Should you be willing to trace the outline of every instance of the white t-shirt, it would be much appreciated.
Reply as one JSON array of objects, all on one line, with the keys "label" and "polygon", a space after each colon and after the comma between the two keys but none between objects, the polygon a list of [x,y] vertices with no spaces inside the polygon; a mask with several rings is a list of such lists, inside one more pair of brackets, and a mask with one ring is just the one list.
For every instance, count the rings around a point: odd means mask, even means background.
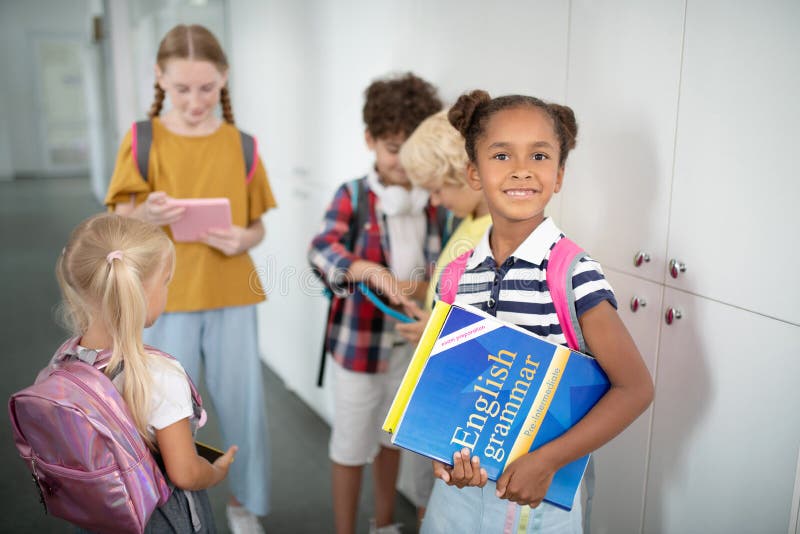
[{"label": "white t-shirt", "polygon": [[[150,409],[148,419],[148,431],[155,437],[155,430],[161,430],[183,419],[193,417],[193,409],[191,391],[186,373],[181,364],[176,360],[169,359],[161,356],[154,355],[149,358],[148,365],[152,379],[151,388]],[[113,379],[114,386],[121,392],[123,387],[125,371]]]}]

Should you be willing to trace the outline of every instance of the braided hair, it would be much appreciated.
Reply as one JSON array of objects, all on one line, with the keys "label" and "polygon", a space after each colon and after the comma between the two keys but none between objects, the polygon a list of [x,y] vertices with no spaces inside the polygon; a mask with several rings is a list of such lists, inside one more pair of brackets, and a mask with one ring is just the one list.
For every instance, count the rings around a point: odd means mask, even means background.
[{"label": "braided hair", "polygon": [[[174,27],[165,35],[160,44],[157,55],[157,65],[165,71],[167,61],[171,59],[187,59],[207,61],[215,65],[220,72],[225,72],[228,68],[228,61],[216,37],[205,27],[198,25],[185,25],[181,24]],[[234,125],[234,119],[229,91],[226,84],[221,90],[220,97],[223,117],[226,122]],[[154,100],[147,116],[151,119],[160,115],[165,97],[165,91],[156,82]]]}]

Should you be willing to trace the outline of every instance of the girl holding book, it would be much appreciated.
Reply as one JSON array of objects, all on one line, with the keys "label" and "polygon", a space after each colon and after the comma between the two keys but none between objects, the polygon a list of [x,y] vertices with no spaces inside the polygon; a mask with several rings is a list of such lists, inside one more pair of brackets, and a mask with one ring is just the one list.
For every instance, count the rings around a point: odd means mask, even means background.
[{"label": "girl holding book", "polygon": [[[258,516],[269,513],[270,475],[263,379],[257,332],[256,304],[266,299],[249,253],[265,236],[261,215],[276,205],[261,160],[254,154],[254,166],[246,169],[242,137],[234,122],[228,87],[228,60],[212,32],[199,25],[177,25],[166,34],[160,43],[155,66],[155,98],[149,114],[153,142],[143,172],[136,165],[143,149],[133,128],[123,139],[105,202],[118,214],[135,217],[164,227],[180,219],[185,208],[175,207],[170,198],[229,198],[233,225],[226,229],[211,229],[197,242],[175,242],[176,258],[175,273],[163,318],[144,334],[145,341],[176,356],[193,379],[198,382],[202,366],[226,446],[236,442],[240,447],[238,461],[231,468],[227,514],[230,530],[237,534],[263,532]],[[168,96],[171,107],[162,115],[164,99]]]},{"label": "girl holding book", "polygon": [[[545,206],[562,187],[567,156],[576,143],[577,125],[571,108],[520,95],[491,98],[486,92],[478,90],[461,96],[449,113],[450,122],[465,138],[468,184],[474,189],[483,191],[493,223],[474,250],[459,281],[455,303],[471,305],[556,343],[567,344],[544,277],[550,249],[565,235],[544,215]],[[582,532],[580,495],[569,512],[542,501],[557,469],[599,448],[627,427],[649,406],[653,396],[653,382],[640,354],[616,311],[616,300],[599,264],[586,256],[575,267],[572,277],[576,300],[574,306],[586,344],[610,380],[610,389],[581,421],[563,435],[510,463],[495,484],[489,481],[477,457],[470,457],[468,448],[454,454],[453,467],[434,461],[434,473],[437,479],[422,529],[423,533],[510,531],[568,533]]]}]

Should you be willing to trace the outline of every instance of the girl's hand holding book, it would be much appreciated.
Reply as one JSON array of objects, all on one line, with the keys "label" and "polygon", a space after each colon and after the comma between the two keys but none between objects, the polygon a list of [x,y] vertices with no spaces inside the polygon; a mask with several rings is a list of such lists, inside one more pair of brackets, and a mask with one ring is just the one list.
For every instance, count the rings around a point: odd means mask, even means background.
[{"label": "girl's hand holding book", "polygon": [[484,487],[488,480],[488,475],[485,469],[480,467],[480,461],[478,456],[474,456],[470,457],[469,450],[465,449],[455,452],[453,456],[453,466],[451,467],[441,462],[433,460],[434,476],[443,480],[446,484],[460,488],[471,486]]},{"label": "girl's hand holding book", "polygon": [[218,481],[220,481],[226,477],[230,466],[234,461],[236,452],[238,451],[238,447],[235,445],[229,448],[224,454],[214,461],[212,465],[219,475]]},{"label": "girl's hand holding book", "polygon": [[259,243],[263,238],[265,233],[262,221],[260,219],[253,222],[247,227],[232,225],[228,228],[222,229],[212,229],[208,231],[202,239],[203,243],[218,250],[227,256],[235,256],[244,253]]},{"label": "girl's hand holding book", "polygon": [[145,221],[158,226],[166,226],[180,220],[185,211],[184,207],[175,206],[170,203],[171,197],[162,191],[157,191],[149,194],[145,202],[135,209],[128,209],[128,206],[122,209],[116,209],[117,213],[124,215],[128,215],[131,210],[134,216]]},{"label": "girl's hand holding book", "polygon": [[205,235],[202,240],[205,244],[218,250],[227,256],[233,256],[239,254],[244,251],[243,245],[246,229],[240,226],[233,225],[226,229],[213,229],[208,231]]},{"label": "girl's hand holding book", "polygon": [[503,473],[498,479],[496,485],[496,493],[497,497],[511,501],[521,505],[528,505],[535,509],[542,502],[557,470],[556,466],[551,465],[542,454],[537,454],[537,450],[522,456],[507,466]]}]

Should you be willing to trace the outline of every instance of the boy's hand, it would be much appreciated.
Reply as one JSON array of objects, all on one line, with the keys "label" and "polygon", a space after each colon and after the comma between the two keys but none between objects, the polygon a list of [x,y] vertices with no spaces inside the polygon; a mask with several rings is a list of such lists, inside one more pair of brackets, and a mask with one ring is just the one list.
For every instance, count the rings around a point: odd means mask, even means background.
[{"label": "boy's hand", "polygon": [[431,314],[427,311],[422,309],[416,302],[412,300],[407,303],[404,307],[404,311],[406,315],[424,323],[427,321]]},{"label": "boy's hand", "polygon": [[174,206],[169,202],[173,199],[162,191],[157,191],[149,194],[144,204],[138,212],[140,218],[145,221],[160,226],[165,226],[177,221],[184,215],[185,207]]},{"label": "boy's hand", "polygon": [[414,344],[418,343],[421,338],[428,320],[430,313],[423,310],[413,301],[411,301],[403,307],[406,315],[418,320],[412,323],[398,323],[396,327],[396,331],[407,340]]},{"label": "boy's hand", "polygon": [[409,301],[402,293],[398,282],[392,273],[385,267],[375,264],[375,267],[369,269],[363,280],[379,295],[387,299],[389,303],[395,306],[403,306]]},{"label": "boy's hand", "polygon": [[496,495],[500,498],[507,499],[520,505],[528,505],[535,509],[541,503],[553,479],[556,470],[555,466],[550,466],[544,455],[539,455],[534,451],[523,456],[508,465],[496,484]]},{"label": "boy's hand", "polygon": [[412,323],[397,323],[395,329],[403,338],[413,345],[417,344],[420,340],[424,331],[427,322],[420,321],[416,321]]},{"label": "boy's hand", "polygon": [[443,480],[446,484],[460,488],[471,486],[484,487],[488,480],[488,475],[485,469],[480,467],[479,457],[476,456],[470,457],[469,450],[465,448],[463,450],[455,452],[453,456],[453,467],[434,460],[433,462],[434,476]]}]

